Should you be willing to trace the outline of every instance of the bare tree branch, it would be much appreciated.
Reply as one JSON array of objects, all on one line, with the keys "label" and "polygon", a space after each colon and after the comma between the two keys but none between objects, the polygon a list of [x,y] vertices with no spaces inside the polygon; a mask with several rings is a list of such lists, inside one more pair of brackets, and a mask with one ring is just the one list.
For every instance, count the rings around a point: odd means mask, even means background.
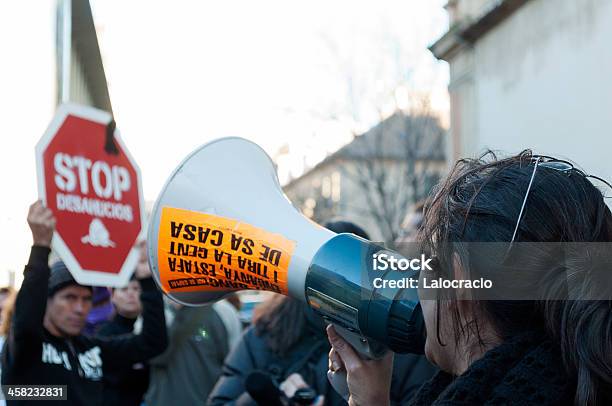
[{"label": "bare tree branch", "polygon": [[402,233],[401,223],[410,208],[425,197],[432,185],[433,179],[439,176],[440,161],[444,159],[439,140],[443,133],[436,118],[421,103],[419,113],[407,114],[397,112],[367,133],[358,137],[351,147],[353,158],[344,165],[344,174],[355,186],[367,206],[363,211],[369,212],[387,244],[391,247]]}]

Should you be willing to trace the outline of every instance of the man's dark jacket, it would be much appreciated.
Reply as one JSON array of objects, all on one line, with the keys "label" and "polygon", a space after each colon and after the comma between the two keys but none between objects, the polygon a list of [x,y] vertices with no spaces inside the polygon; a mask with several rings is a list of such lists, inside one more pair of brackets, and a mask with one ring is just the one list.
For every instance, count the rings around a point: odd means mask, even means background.
[{"label": "man's dark jacket", "polygon": [[[149,365],[145,362],[138,362],[129,368],[121,367],[114,369],[106,369],[104,375],[104,406],[138,406],[142,404],[145,393],[149,385]],[[98,337],[111,337],[128,336],[133,334],[136,318],[132,319],[117,314],[107,323],[102,325],[97,334]]]},{"label": "man's dark jacket", "polygon": [[140,281],[142,289],[141,300],[143,304],[143,330],[141,334],[117,338],[105,338],[81,335],[69,338],[54,337],[43,326],[47,297],[50,270],[48,264],[49,248],[34,246],[24,272],[24,279],[16,301],[12,327],[2,355],[2,383],[6,385],[67,385],[68,402],[48,402],[44,404],[101,405],[103,398],[103,378],[107,369],[130,368],[133,364],[144,361],[162,352],[167,347],[167,339],[163,308],[162,298],[152,279],[148,278]]}]

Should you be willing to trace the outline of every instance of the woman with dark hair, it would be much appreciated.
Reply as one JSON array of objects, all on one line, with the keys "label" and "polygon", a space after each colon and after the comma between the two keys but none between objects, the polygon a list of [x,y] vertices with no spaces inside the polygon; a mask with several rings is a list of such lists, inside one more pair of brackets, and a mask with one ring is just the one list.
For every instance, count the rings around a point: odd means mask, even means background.
[{"label": "woman with dark hair", "polygon": [[[322,395],[331,404],[342,404],[333,402],[334,394],[327,388],[325,375],[326,365],[326,356],[329,346],[325,339],[323,322],[308,311],[308,307],[301,302],[281,295],[275,295],[259,306],[255,314],[252,327],[248,328],[234,349],[225,360],[221,376],[210,395],[208,404],[212,406],[225,405],[245,405],[273,404],[271,400],[263,403],[259,396],[268,396],[279,401],[279,394],[270,393],[270,384],[263,384],[264,379],[270,382],[287,396],[293,396],[297,389],[311,387],[316,395]],[[320,406],[324,404],[324,398],[320,397],[311,403]]]},{"label": "woman with dark hair", "polygon": [[[606,182],[586,174],[568,162],[525,152],[513,157],[497,160],[491,152],[488,158],[459,161],[446,179],[437,188],[426,204],[424,221],[419,236],[425,251],[436,258],[436,266],[420,278],[471,279],[483,278],[510,284],[505,298],[493,300],[482,299],[465,290],[437,290],[435,299],[420,286],[421,301],[427,334],[425,349],[426,356],[442,370],[422,387],[411,400],[411,405],[561,405],[612,405],[612,306],[610,284],[609,251],[604,256],[602,266],[589,262],[603,244],[612,242],[612,215],[595,183]],[[330,370],[347,369],[351,405],[389,405],[388,360],[362,361],[352,349],[332,328],[327,328],[332,350],[330,354]],[[566,247],[576,243],[599,243],[587,245],[588,249],[574,252]],[[503,250],[482,249],[482,243],[504,243]],[[596,281],[596,272],[604,275],[601,284]]]}]

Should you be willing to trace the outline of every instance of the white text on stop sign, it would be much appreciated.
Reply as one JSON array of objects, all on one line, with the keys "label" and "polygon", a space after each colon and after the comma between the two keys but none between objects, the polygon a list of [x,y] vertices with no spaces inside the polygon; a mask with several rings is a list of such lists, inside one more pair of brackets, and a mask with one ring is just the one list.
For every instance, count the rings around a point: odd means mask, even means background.
[{"label": "white text on stop sign", "polygon": [[130,189],[131,181],[128,170],[124,167],[115,165],[109,166],[105,161],[93,161],[81,156],[73,156],[60,152],[55,154],[54,159],[54,167],[56,172],[55,179],[56,186],[61,190],[67,192],[72,192],[76,189],[78,181],[82,195],[89,193],[90,178],[93,190],[96,195],[101,198],[110,198],[112,195],[115,200],[120,201],[124,192]]}]

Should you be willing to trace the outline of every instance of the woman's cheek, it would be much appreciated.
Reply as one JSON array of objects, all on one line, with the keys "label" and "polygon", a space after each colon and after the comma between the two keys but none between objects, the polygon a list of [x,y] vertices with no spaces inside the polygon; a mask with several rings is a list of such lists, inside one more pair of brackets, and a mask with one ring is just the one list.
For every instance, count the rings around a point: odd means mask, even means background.
[{"label": "woman's cheek", "polygon": [[425,299],[420,301],[426,329],[425,355],[430,362],[437,364],[436,359],[436,349],[439,348],[436,337],[437,337],[435,324],[436,302],[435,300],[429,300]]}]

